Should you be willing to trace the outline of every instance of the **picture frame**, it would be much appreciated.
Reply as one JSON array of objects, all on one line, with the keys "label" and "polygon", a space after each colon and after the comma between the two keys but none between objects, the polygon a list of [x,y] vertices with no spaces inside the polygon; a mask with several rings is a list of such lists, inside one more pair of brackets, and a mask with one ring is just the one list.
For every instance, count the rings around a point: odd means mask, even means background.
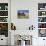
[{"label": "picture frame", "polygon": [[19,10],[18,9],[17,14],[18,19],[28,19],[29,17],[29,10]]}]

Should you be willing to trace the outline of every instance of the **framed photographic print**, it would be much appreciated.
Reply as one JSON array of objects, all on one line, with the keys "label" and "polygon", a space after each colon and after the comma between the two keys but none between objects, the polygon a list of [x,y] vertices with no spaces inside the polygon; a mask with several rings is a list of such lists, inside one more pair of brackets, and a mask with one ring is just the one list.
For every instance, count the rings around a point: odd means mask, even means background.
[{"label": "framed photographic print", "polygon": [[20,19],[28,19],[29,17],[29,10],[18,10],[17,13],[17,17]]}]

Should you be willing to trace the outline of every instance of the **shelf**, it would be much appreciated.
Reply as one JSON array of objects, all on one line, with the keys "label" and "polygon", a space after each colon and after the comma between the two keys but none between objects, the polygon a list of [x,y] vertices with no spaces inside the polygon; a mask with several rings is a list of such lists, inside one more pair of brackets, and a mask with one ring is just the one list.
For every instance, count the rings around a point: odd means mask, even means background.
[{"label": "shelf", "polygon": [[37,28],[40,29],[46,29],[46,28]]},{"label": "shelf", "polygon": [[46,37],[46,33],[45,35],[46,29],[46,3],[39,3],[38,6],[38,36],[41,37]]},{"label": "shelf", "polygon": [[37,16],[40,17],[46,17],[46,15],[42,16]]},{"label": "shelf", "polygon": [[46,23],[46,22],[37,22],[40,23]]},{"label": "shelf", "polygon": [[0,10],[1,11],[9,11],[7,10]]},{"label": "shelf", "polygon": [[1,17],[9,17],[7,16],[0,16]]},{"label": "shelf", "polygon": [[9,23],[7,22],[0,22],[1,23]]},{"label": "shelf", "polygon": [[46,11],[46,10],[37,10],[40,11]]},{"label": "shelf", "polygon": [[9,24],[8,19],[8,3],[0,3],[0,28],[1,32],[0,30],[0,35],[5,35],[5,37],[8,37],[8,22]]}]

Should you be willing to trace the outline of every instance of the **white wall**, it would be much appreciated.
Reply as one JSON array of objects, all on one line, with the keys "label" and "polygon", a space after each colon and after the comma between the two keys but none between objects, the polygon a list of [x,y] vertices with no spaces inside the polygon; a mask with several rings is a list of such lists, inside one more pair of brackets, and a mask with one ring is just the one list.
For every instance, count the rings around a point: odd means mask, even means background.
[{"label": "white wall", "polygon": [[[35,30],[33,30],[33,33],[32,33],[34,37],[33,40],[33,46],[42,46],[40,44],[42,43],[43,45],[43,40],[40,40],[43,38],[38,38],[38,28],[37,30],[38,24],[38,17],[37,19],[38,15],[38,3],[46,3],[46,0],[11,0],[11,22],[15,23],[13,24],[16,25],[17,30],[15,32],[17,35],[19,33],[20,35],[20,32],[23,32],[25,35],[27,32],[24,33],[24,31],[27,31],[25,30],[30,31],[26,29],[28,29],[29,26],[33,24],[35,26]],[[26,10],[24,9],[29,10],[29,19],[18,19],[17,16],[17,10],[22,10],[20,9],[24,10],[22,9]],[[29,32],[29,34],[30,34],[30,33]],[[37,40],[36,41],[36,39],[37,39]],[[38,43],[39,43],[39,44],[38,45]]]},{"label": "white wall", "polygon": [[[17,30],[15,31],[15,34],[27,34],[28,33],[28,34],[31,34],[28,29],[29,28],[29,26],[33,24],[35,26],[36,31],[34,30],[35,32],[33,33],[33,35],[37,36],[37,1],[27,0],[26,1],[23,0],[23,1],[20,1],[20,0],[11,0],[11,22],[13,22],[16,26]],[[19,19],[17,18],[17,10],[25,9],[24,10],[27,9],[28,10],[29,9],[29,19]],[[36,32],[36,33],[35,33]]]},{"label": "white wall", "polygon": [[[21,1],[17,0],[19,1],[15,0],[16,1],[12,0],[11,3],[11,15],[12,15],[11,19],[12,21],[10,22],[14,22],[14,23],[16,26],[17,30],[27,30],[29,27],[30,26],[34,23],[34,21],[37,23],[35,20],[37,20],[37,17],[37,16],[33,14],[38,14],[36,12],[37,7],[35,6],[37,6],[37,2],[33,1],[30,1],[30,0],[23,2],[25,1]],[[29,10],[29,19],[18,19],[17,16],[17,11],[20,10],[24,10],[23,9],[25,10]],[[36,26],[35,23],[34,25]],[[34,19],[35,17],[36,19]],[[32,5],[33,4],[35,5]],[[34,13],[34,12],[35,12],[36,13]]]}]

